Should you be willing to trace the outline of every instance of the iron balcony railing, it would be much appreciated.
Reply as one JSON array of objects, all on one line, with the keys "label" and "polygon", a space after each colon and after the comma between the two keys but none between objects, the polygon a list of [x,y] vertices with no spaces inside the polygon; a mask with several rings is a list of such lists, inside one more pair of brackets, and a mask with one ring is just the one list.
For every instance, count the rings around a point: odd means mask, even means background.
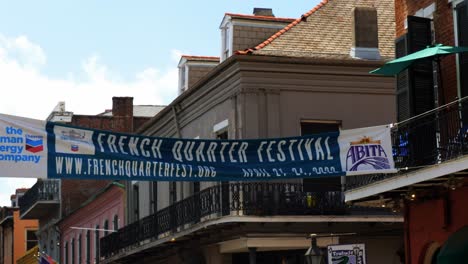
[{"label": "iron balcony railing", "polygon": [[37,202],[44,201],[59,201],[59,180],[37,180],[39,181],[35,184],[21,197],[19,199],[20,214],[22,215],[34,206]]},{"label": "iron balcony railing", "polygon": [[186,225],[206,221],[209,216],[226,216],[230,215],[243,216],[301,215],[347,215],[392,214],[388,209],[382,208],[349,207],[345,205],[343,193],[339,191],[319,192],[305,192],[301,183],[224,183],[203,190],[193,195],[140,220],[128,225],[109,235],[102,238],[100,243],[101,257],[107,258],[129,247],[138,246],[140,242],[150,239],[156,239],[161,235],[181,231]]},{"label": "iron balcony railing", "polygon": [[361,175],[346,178],[346,189],[351,190],[379,181],[400,175],[411,171],[457,158],[468,154],[468,96],[461,99],[417,116],[397,124],[391,130],[393,154],[396,169],[400,169],[398,173],[390,174]]}]

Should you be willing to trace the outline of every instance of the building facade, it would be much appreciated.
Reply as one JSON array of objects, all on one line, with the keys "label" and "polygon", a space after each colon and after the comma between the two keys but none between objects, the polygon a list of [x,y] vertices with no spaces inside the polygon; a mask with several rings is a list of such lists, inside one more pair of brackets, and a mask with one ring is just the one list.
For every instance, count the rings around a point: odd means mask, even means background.
[{"label": "building facade", "polygon": [[38,228],[38,221],[33,219],[29,220],[25,220],[21,219],[18,204],[18,199],[29,189],[17,189],[14,195],[11,196],[11,207],[4,207],[0,208],[0,264],[14,264],[30,250],[37,246],[38,242],[36,235]]},{"label": "building facade", "polygon": [[116,182],[112,182],[99,193],[92,197],[79,208],[60,221],[58,225],[61,235],[60,247],[62,254],[62,263],[66,264],[73,263],[99,263],[99,239],[125,225],[124,218],[124,193],[124,185]]},{"label": "building facade", "polygon": [[[220,27],[223,39],[221,62],[141,128],[138,132],[149,136],[215,139],[248,139],[286,137],[393,123],[396,119],[394,83],[393,79],[367,74],[372,69],[378,67],[393,56],[394,21],[393,1],[357,1],[336,0],[323,2],[296,20],[273,18],[271,10],[257,15],[240,15],[226,14]],[[343,189],[346,179],[339,178],[305,179],[256,183],[234,182],[134,182],[127,191],[138,211],[125,227],[101,239],[101,257],[103,263],[253,263],[303,263],[305,253],[310,244],[309,235],[315,233],[329,235],[318,240],[318,245],[323,248],[331,244],[366,243],[369,263],[399,263],[403,249],[402,228],[402,217],[385,209],[368,209],[346,205],[343,200]],[[284,23],[281,28],[262,36],[263,28],[272,29],[271,25],[264,25],[265,20],[269,23]],[[245,45],[234,46],[242,37],[259,37]],[[240,24],[248,29],[246,33],[241,30]]]},{"label": "building facade", "polygon": [[[394,154],[400,171],[397,175],[357,177],[348,183],[347,200],[356,203],[378,206],[393,206],[404,213],[406,263],[465,263],[466,259],[460,251],[455,248],[453,242],[465,248],[467,244],[466,235],[468,216],[462,205],[468,194],[467,182],[466,178],[468,170],[467,123],[468,67],[466,54],[447,55],[440,59],[440,68],[430,61],[425,65],[416,65],[397,76],[399,91],[406,91],[413,96],[408,98],[401,92],[402,99],[409,98],[409,104],[397,99],[400,123],[393,129]],[[428,45],[438,43],[454,46],[468,46],[468,1],[444,0],[429,1],[395,0],[397,57],[400,50],[400,56],[423,49]],[[405,46],[410,48],[405,53]],[[404,48],[398,49],[399,44]]]}]

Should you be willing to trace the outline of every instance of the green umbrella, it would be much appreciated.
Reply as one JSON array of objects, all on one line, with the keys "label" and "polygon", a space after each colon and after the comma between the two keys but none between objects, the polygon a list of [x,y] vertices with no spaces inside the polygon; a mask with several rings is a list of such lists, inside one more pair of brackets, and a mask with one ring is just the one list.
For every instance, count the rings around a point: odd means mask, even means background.
[{"label": "green umbrella", "polygon": [[437,264],[457,264],[468,263],[468,227],[466,226],[451,235],[444,244],[439,253],[437,257]]},{"label": "green umbrella", "polygon": [[378,74],[390,76],[396,75],[410,66],[416,61],[429,58],[437,59],[442,56],[458,53],[464,52],[468,52],[468,47],[459,47],[445,46],[441,44],[436,44],[428,47],[424,49],[405,56],[391,61],[386,63],[382,67],[372,71],[370,73],[374,74]]}]

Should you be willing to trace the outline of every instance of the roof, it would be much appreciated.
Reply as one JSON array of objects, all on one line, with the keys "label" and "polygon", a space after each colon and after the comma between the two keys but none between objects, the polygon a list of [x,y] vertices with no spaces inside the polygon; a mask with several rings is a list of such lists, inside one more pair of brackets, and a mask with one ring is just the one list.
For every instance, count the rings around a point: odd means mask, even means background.
[{"label": "roof", "polygon": [[219,57],[211,56],[201,56],[185,55],[180,56],[188,60],[203,61],[212,61],[219,62],[220,60],[220,58]]},{"label": "roof", "polygon": [[230,13],[225,13],[225,16],[229,16],[232,18],[236,18],[252,20],[268,21],[285,22],[291,22],[295,20],[294,18],[283,18],[271,16],[265,16],[253,15],[249,15]]},{"label": "roof", "polygon": [[[161,105],[134,105],[133,108],[133,113],[134,117],[152,117],[162,110],[165,106]],[[112,116],[112,110],[106,110],[106,111],[98,115],[101,116]]]},{"label": "roof", "polygon": [[306,13],[266,40],[255,47],[242,51],[238,51],[237,54],[246,54],[297,57],[307,57],[353,59],[350,55],[350,50],[352,46],[352,11],[354,7],[375,7],[378,13],[379,43],[379,49],[383,59],[389,59],[394,57],[394,40],[395,34],[394,19],[394,1],[366,0],[322,0],[322,2]]}]

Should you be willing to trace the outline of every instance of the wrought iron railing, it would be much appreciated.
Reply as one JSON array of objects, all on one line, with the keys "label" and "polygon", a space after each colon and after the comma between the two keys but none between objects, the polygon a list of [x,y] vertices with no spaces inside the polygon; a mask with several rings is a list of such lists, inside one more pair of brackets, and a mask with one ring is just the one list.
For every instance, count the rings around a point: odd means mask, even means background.
[{"label": "wrought iron railing", "polygon": [[386,174],[364,175],[349,177],[346,180],[346,190],[354,189],[379,181],[400,175],[418,169],[450,160],[455,159],[468,154],[468,97],[464,98],[415,117],[400,123],[393,127],[391,133],[392,139],[393,155],[395,162],[395,167],[401,171],[395,174]]},{"label": "wrought iron railing", "polygon": [[36,202],[41,201],[59,201],[59,180],[37,180],[39,181],[35,184],[21,197],[19,199],[20,214],[22,215],[30,209]]},{"label": "wrought iron railing", "polygon": [[343,193],[339,191],[319,192],[305,192],[301,183],[224,183],[205,189],[193,195],[140,220],[130,224],[109,235],[102,238],[100,243],[101,257],[107,258],[129,247],[138,246],[140,242],[150,239],[158,239],[161,235],[165,235],[180,231],[190,224],[194,224],[208,220],[211,216],[218,217],[230,215],[241,216],[305,215],[333,215],[392,214],[388,209],[351,207],[345,206]]}]

